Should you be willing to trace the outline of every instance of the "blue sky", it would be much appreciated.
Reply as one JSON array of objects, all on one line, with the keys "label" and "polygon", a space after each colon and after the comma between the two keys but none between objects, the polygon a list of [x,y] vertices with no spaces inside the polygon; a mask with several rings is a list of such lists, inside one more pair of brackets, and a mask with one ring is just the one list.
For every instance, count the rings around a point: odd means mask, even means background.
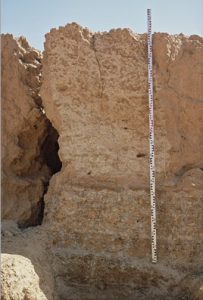
[{"label": "blue sky", "polygon": [[44,37],[45,33],[49,32],[51,28],[61,26],[74,21],[81,25],[89,28],[94,31],[104,31],[112,28],[125,27],[129,27],[135,32],[141,33],[146,31],[146,8],[152,8],[152,30],[156,32],[183,33],[187,35],[194,34],[203,35],[203,0],[112,0],[1,0],[1,31],[11,33],[15,36],[25,35],[31,45],[43,51]]}]

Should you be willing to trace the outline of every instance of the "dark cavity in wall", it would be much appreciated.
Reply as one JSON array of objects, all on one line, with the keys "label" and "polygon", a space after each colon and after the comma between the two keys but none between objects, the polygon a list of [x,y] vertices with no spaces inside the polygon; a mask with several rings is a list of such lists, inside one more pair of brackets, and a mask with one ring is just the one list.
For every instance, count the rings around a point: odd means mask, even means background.
[{"label": "dark cavity in wall", "polygon": [[49,185],[50,180],[53,175],[61,170],[62,164],[59,157],[58,152],[59,148],[58,139],[59,135],[56,129],[52,126],[51,122],[47,119],[47,132],[46,137],[42,144],[40,148],[40,157],[37,159],[39,160],[41,165],[43,166],[47,165],[49,174],[47,178],[43,183],[44,189],[42,196],[39,200],[37,204],[37,206],[33,207],[32,211],[31,216],[25,223],[21,224],[19,224],[19,227],[24,228],[40,225],[41,225],[43,221],[45,204],[44,199],[46,193],[47,193]]},{"label": "dark cavity in wall", "polygon": [[52,125],[50,121],[48,121],[48,133],[41,147],[41,151],[40,156],[43,164],[47,165],[48,168],[50,173],[50,177],[49,181],[45,182],[44,183],[44,192],[42,197],[39,202],[38,213],[35,215],[37,216],[36,225],[41,225],[43,220],[45,203],[44,201],[44,197],[48,190],[49,182],[52,176],[61,170],[62,164],[59,157],[58,153],[59,147],[58,141],[59,135],[57,131]]},{"label": "dark cavity in wall", "polygon": [[58,133],[56,129],[51,125],[50,121],[49,120],[48,129],[48,134],[41,148],[41,157],[43,161],[48,167],[49,168],[52,175],[60,171],[62,166],[62,164],[58,155],[59,146],[58,141],[59,134]]}]

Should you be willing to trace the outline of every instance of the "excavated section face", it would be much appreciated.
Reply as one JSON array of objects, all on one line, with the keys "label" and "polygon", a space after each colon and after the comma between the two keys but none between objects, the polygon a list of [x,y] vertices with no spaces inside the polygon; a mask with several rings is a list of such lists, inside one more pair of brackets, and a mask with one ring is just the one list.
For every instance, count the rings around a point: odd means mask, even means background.
[{"label": "excavated section face", "polygon": [[56,283],[60,299],[79,299],[107,299],[168,299],[190,295],[189,288],[193,285],[190,281],[192,272],[200,272],[202,262],[202,210],[203,174],[202,170],[203,152],[203,87],[202,83],[203,69],[203,39],[194,35],[189,38],[182,35],[172,36],[165,34],[155,34],[153,40],[154,62],[154,83],[157,199],[158,265],[152,265],[150,261],[150,233],[148,121],[147,68],[147,52],[146,35],[136,35],[126,29],[94,34],[74,23],[57,29],[53,29],[46,37],[45,49],[43,61],[43,82],[41,92],[45,109],[48,117],[59,133],[59,152],[64,168],[51,180],[48,192],[45,198],[45,222],[52,238],[53,268],[57,278]]},{"label": "excavated section face", "polygon": [[41,63],[42,55],[37,50],[30,47],[25,38],[14,39],[12,35],[7,34],[2,36],[2,63],[1,67],[2,73],[2,178],[2,219],[9,219],[15,221],[21,226],[26,227],[41,224],[43,216],[44,203],[43,199],[50,177],[55,173],[60,170],[61,165],[58,156],[58,143],[57,145],[58,134],[42,111],[42,104],[39,92],[41,81]]}]

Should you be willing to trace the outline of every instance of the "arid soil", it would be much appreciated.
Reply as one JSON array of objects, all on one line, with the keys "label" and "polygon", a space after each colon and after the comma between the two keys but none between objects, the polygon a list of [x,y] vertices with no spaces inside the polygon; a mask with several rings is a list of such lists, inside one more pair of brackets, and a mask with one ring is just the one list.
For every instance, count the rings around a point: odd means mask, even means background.
[{"label": "arid soil", "polygon": [[130,29],[117,29],[101,33],[95,33],[75,23],[52,30],[47,35],[43,54],[29,46],[25,38],[16,39],[11,35],[2,35],[2,144],[3,148],[2,167],[2,300],[31,300],[35,299],[62,300],[168,300],[177,299],[198,300],[203,299],[203,90],[203,38],[199,36],[170,35],[165,33],[154,33],[153,38],[155,140],[157,211],[158,264],[151,264],[150,208],[149,187],[149,145],[147,61],[147,34],[134,34]]}]

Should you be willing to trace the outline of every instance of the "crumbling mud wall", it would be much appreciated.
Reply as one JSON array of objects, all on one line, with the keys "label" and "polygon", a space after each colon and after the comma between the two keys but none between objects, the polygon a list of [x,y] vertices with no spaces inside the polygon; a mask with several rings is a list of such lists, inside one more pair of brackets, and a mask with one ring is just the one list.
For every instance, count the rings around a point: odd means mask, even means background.
[{"label": "crumbling mud wall", "polygon": [[194,274],[199,275],[203,264],[202,256],[203,154],[203,39],[197,36],[186,37],[182,35],[154,34],[153,39],[156,160],[157,202],[158,264],[153,266],[150,261],[150,247],[149,161],[148,138],[147,52],[146,34],[138,35],[127,29],[119,29],[101,33],[93,33],[74,23],[57,29],[53,29],[47,34],[43,62],[43,81],[41,93],[47,115],[59,133],[59,155],[63,165],[61,172],[53,176],[45,200],[45,214],[44,223],[53,238],[52,252],[54,256],[53,265],[54,271],[57,275],[56,283],[60,299],[90,299],[96,294],[98,299],[134,299],[139,296],[139,299],[157,299],[164,296],[170,298],[178,295],[190,295],[189,282]]},{"label": "crumbling mud wall", "polygon": [[2,256],[1,265],[1,300],[34,299],[54,299],[54,278],[50,263],[51,255],[48,256],[49,240],[47,233],[42,227],[32,227],[41,224],[43,217],[44,204],[43,197],[47,190],[50,177],[60,169],[61,165],[58,156],[58,134],[45,114],[39,92],[41,83],[42,55],[38,50],[31,48],[24,37],[17,39],[9,34],[1,35],[1,87],[2,101],[1,106],[2,118],[2,189],[1,206],[2,210],[1,243]]},{"label": "crumbling mud wall", "polygon": [[[158,265],[151,264],[149,173],[147,51],[147,34],[138,35],[127,29],[118,29],[102,33],[94,33],[74,23],[51,31],[46,36],[45,49],[43,56],[36,50],[30,47],[24,38],[16,39],[9,35],[2,35],[2,146],[3,150],[2,245],[3,252],[2,299],[6,300],[24,298],[77,300],[114,299],[129,300],[178,299],[199,300],[202,296],[202,281],[203,221],[202,217],[203,203],[203,39],[198,36],[171,35],[159,33],[153,34],[156,177],[157,201]],[[16,223],[22,227],[43,224],[40,226],[21,230]]]},{"label": "crumbling mud wall", "polygon": [[[54,172],[46,158],[47,150],[50,157],[55,150],[57,158],[57,149],[54,149],[58,137],[50,122],[45,116],[39,92],[41,81],[41,71],[42,67],[41,62],[42,56],[40,52],[29,46],[25,38],[14,39],[9,33],[1,36],[1,58],[2,63],[1,67],[2,75],[2,219],[10,219],[15,221],[22,226],[36,225],[41,223],[43,215],[43,196],[51,176]],[[49,142],[48,148],[51,150],[46,149]]]}]

